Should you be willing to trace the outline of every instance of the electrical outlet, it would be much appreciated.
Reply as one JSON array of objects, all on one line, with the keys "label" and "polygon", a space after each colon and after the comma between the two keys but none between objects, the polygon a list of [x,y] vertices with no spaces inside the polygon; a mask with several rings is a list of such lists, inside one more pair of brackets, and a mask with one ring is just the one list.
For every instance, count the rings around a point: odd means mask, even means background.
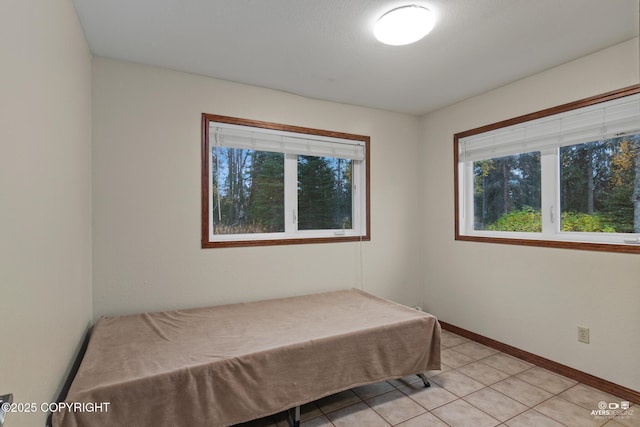
[{"label": "electrical outlet", "polygon": [[589,335],[589,329],[587,328],[582,327],[578,327],[578,341],[584,343],[589,344],[590,340]]}]

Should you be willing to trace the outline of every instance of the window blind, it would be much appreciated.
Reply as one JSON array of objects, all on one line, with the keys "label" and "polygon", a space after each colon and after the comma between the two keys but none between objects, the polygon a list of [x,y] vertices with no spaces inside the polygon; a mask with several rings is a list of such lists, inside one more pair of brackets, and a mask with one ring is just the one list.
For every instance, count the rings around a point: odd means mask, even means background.
[{"label": "window blind", "polygon": [[242,149],[283,153],[288,154],[311,156],[341,158],[356,160],[365,160],[365,144],[359,141],[298,133],[215,122],[211,122],[209,128],[210,136],[209,140],[212,147],[219,146]]},{"label": "window blind", "polygon": [[533,120],[462,138],[458,141],[459,162],[483,160],[536,151],[543,152],[561,147],[608,139],[629,134],[640,133],[640,93],[621,98]]}]

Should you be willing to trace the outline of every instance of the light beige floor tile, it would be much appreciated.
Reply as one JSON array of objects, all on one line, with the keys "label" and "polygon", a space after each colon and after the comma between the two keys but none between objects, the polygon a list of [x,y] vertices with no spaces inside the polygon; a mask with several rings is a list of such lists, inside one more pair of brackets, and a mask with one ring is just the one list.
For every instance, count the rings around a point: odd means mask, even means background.
[{"label": "light beige floor tile", "polygon": [[624,425],[617,422],[614,420],[612,420],[608,422],[602,427],[625,427]]},{"label": "light beige floor tile", "polygon": [[367,400],[367,402],[371,407],[375,411],[388,422],[393,425],[397,424],[419,415],[424,414],[426,410],[404,394],[395,389],[388,393],[377,396]]},{"label": "light beige floor tile", "polygon": [[534,409],[543,414],[565,425],[573,427],[600,427],[608,421],[599,419],[591,415],[591,411],[558,397],[554,397],[536,406]]},{"label": "light beige floor tile", "polygon": [[[422,387],[424,387],[423,381],[416,375],[411,375],[400,378],[386,381],[397,388],[403,387],[412,384],[418,384]],[[449,365],[441,364],[442,368],[441,370],[437,370],[427,371],[424,374],[428,379],[434,376],[452,369]]]},{"label": "light beige floor tile", "polygon": [[535,365],[508,355],[503,353],[497,353],[486,358],[482,360],[482,362],[497,369],[507,373],[511,375],[515,375],[522,372],[535,366]]},{"label": "light beige floor tile", "polygon": [[390,425],[364,402],[363,402],[346,407],[326,415],[335,427],[352,427],[356,426],[379,427],[387,427]]},{"label": "light beige floor tile", "polygon": [[448,425],[429,412],[416,417],[397,425],[397,427],[448,427]]},{"label": "light beige floor tile", "polygon": [[367,385],[354,388],[352,390],[356,394],[362,399],[365,400],[375,396],[380,395],[386,393],[395,389],[393,385],[386,381],[375,383]]},{"label": "light beige floor tile", "polygon": [[465,338],[453,333],[448,331],[442,330],[441,339],[441,347],[446,348],[459,345],[470,341]]},{"label": "light beige floor tile", "polygon": [[452,368],[456,368],[474,361],[474,359],[461,353],[457,352],[453,349],[449,348],[441,351],[441,358],[442,362],[452,367]]},{"label": "light beige floor tile", "polygon": [[458,397],[452,393],[444,389],[435,383],[432,383],[431,387],[427,388],[422,387],[416,388],[412,385],[398,389],[423,407],[430,410],[456,400]]},{"label": "light beige floor tile", "polygon": [[612,395],[581,383],[568,389],[560,394],[559,396],[571,402],[579,405],[587,409],[592,410],[598,409],[599,402],[603,401],[607,403],[613,402],[618,403],[623,400]]},{"label": "light beige floor tile", "polygon": [[568,378],[557,374],[540,367],[535,367],[517,375],[518,378],[522,380],[554,394],[557,394],[562,392],[577,384],[577,381]]},{"label": "light beige floor tile", "polygon": [[457,352],[461,353],[475,360],[478,360],[499,352],[496,350],[491,348],[473,341],[469,341],[468,343],[462,344],[454,347],[453,349]]},{"label": "light beige floor tile", "polygon": [[490,386],[490,387],[530,407],[534,406],[552,397],[552,394],[544,390],[538,388],[515,377],[511,377]]},{"label": "light beige floor tile", "polygon": [[434,376],[447,371],[453,369],[452,367],[442,362],[441,365],[441,369],[437,370],[433,370],[424,372],[424,374],[428,377]]},{"label": "light beige floor tile", "polygon": [[613,421],[623,426],[628,427],[640,427],[640,409],[639,405],[634,405],[629,411],[625,411],[624,415],[617,416]]},{"label": "light beige floor tile", "polygon": [[432,377],[431,381],[436,383],[446,390],[451,392],[460,397],[465,396],[473,392],[481,389],[485,387],[483,384],[455,370],[451,370],[442,374]]},{"label": "light beige floor tile", "polygon": [[502,371],[496,369],[480,361],[478,361],[461,367],[456,370],[486,385],[490,385],[505,379],[509,377],[510,375]]},{"label": "light beige floor tile", "polygon": [[303,421],[300,422],[301,427],[332,427],[332,423],[323,415]]},{"label": "light beige floor tile", "polygon": [[464,398],[464,400],[487,413],[493,417],[501,421],[505,421],[529,409],[528,407],[490,388],[485,388],[469,395]]},{"label": "light beige floor tile", "polygon": [[556,421],[534,410],[529,410],[505,422],[505,425],[512,427],[564,427],[563,425]]},{"label": "light beige floor tile", "polygon": [[466,402],[462,400],[457,400],[435,409],[432,413],[453,427],[491,427],[496,426],[501,423],[492,417]]},{"label": "light beige floor tile", "polygon": [[347,390],[333,395],[331,395],[316,401],[316,403],[322,412],[326,414],[354,404],[362,401],[352,390]]}]

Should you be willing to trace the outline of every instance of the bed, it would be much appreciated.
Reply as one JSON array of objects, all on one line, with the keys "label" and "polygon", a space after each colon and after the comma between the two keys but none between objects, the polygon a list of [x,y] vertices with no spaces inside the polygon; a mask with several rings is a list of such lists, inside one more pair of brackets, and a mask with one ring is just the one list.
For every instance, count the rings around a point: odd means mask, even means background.
[{"label": "bed", "polygon": [[434,316],[369,294],[360,290],[354,289],[249,303],[101,318],[94,326],[86,352],[64,402],[70,405],[93,403],[100,411],[64,409],[52,415],[53,427],[160,426],[228,426],[278,413],[353,387],[440,369],[440,326]]}]

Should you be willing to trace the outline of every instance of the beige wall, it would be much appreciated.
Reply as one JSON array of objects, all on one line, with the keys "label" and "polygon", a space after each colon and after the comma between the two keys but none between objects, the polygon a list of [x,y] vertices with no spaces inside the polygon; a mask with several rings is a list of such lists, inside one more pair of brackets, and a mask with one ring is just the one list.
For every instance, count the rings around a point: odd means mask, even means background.
[{"label": "beige wall", "polygon": [[[423,198],[426,250],[422,258],[426,283],[424,301],[425,307],[444,321],[634,389],[640,391],[640,371],[636,367],[640,351],[640,262],[638,255],[605,253],[454,241],[453,178],[453,134],[487,124],[638,83],[640,78],[638,40],[636,39],[424,116],[421,122],[421,140],[422,180],[425,184]],[[591,345],[577,343],[577,325],[591,328]]]},{"label": "beige wall", "polygon": [[[94,199],[94,315],[98,316],[255,300],[360,286],[360,250],[362,254],[364,290],[408,304],[418,304],[422,297],[419,219],[416,202],[421,186],[418,181],[418,117],[309,99],[275,91],[167,70],[100,58],[94,58],[94,148],[93,153]],[[204,112],[371,136],[371,204],[372,238],[371,242],[236,248],[200,249],[200,119]]]},{"label": "beige wall", "polygon": [[[55,398],[91,319],[91,56],[70,0],[9,0],[0,2],[0,147],[0,294],[0,394],[14,393],[15,402],[52,402]],[[35,414],[7,414],[6,426],[44,426],[46,414],[40,412]]]}]

